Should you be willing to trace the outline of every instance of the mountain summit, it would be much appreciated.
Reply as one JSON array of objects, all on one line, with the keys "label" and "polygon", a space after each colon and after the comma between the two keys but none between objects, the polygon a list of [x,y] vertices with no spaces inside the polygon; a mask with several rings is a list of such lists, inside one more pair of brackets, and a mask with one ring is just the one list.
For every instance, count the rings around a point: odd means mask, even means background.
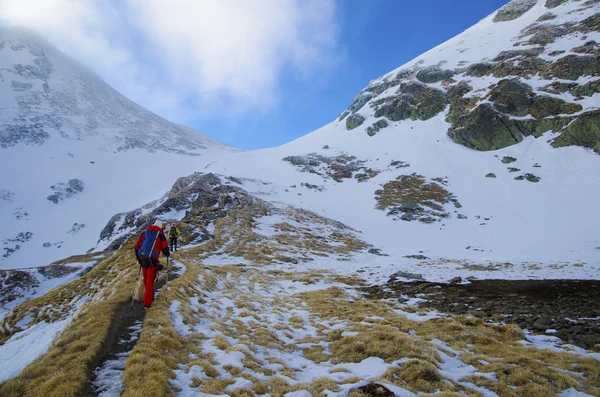
[{"label": "mountain summit", "polygon": [[187,127],[169,122],[126,98],[104,82],[91,71],[74,61],[35,33],[24,29],[0,29],[0,167],[4,170],[0,187],[0,214],[5,222],[0,233],[0,268],[29,267],[42,265],[94,246],[103,225],[114,213],[131,209],[161,195],[181,174],[194,172],[217,153],[236,151],[229,146],[199,133]]},{"label": "mountain summit", "polygon": [[91,71],[71,59],[52,45],[34,33],[26,29],[0,29],[0,90],[2,94],[0,101],[0,148],[14,147],[19,144],[42,145],[50,141],[58,140],[63,145],[68,145],[68,141],[93,141],[100,149],[120,151],[138,149],[196,155],[209,148],[227,146],[187,127],[169,122],[128,99],[109,86]]}]

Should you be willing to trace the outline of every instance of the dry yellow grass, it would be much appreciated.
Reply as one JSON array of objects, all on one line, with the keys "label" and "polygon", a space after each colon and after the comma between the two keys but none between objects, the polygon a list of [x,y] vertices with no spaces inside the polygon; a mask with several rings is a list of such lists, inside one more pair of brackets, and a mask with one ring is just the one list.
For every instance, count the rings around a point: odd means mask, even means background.
[{"label": "dry yellow grass", "polygon": [[[79,396],[86,388],[91,372],[97,363],[98,355],[107,339],[114,315],[119,306],[130,298],[137,267],[135,258],[131,258],[132,240],[112,256],[102,262],[86,275],[78,280],[53,290],[44,296],[25,302],[14,310],[12,315],[4,321],[9,324],[19,320],[27,313],[33,313],[33,308],[53,307],[66,313],[75,298],[89,294],[95,299],[82,307],[79,314],[53,344],[47,352],[28,365],[17,377],[0,384],[0,396]],[[33,322],[52,321],[51,317],[38,315]]]}]

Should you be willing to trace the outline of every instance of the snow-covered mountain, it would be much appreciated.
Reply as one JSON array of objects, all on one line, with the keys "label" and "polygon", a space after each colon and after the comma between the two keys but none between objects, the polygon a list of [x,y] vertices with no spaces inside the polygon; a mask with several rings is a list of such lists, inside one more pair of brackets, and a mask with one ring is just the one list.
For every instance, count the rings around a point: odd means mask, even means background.
[{"label": "snow-covered mountain", "polygon": [[[363,231],[366,241],[396,256],[383,261],[405,267],[405,255],[423,254],[428,257],[532,263],[580,262],[598,265],[599,248],[597,198],[600,193],[600,157],[597,153],[600,142],[600,46],[600,4],[596,1],[573,1],[515,0],[456,37],[370,83],[335,121],[312,133],[282,147],[233,155],[210,165],[207,171],[241,177],[259,177],[273,184],[262,191],[273,200],[301,206]],[[456,273],[452,265],[447,273],[436,267],[431,270],[432,277],[446,279]],[[562,271],[555,271],[553,277],[561,277]]]},{"label": "snow-covered mountain", "polygon": [[[63,395],[146,394],[150,376],[156,393],[184,395],[353,395],[357,393],[411,396],[434,393],[486,395],[595,395],[598,390],[598,311],[594,300],[600,266],[600,225],[599,86],[600,3],[596,0],[514,0],[463,33],[371,83],[362,90],[342,114],[325,127],[281,147],[242,153],[212,142],[184,149],[195,157],[181,154],[179,145],[152,153],[143,143],[130,150],[118,137],[128,133],[113,126],[110,135],[74,138],[79,132],[32,141],[14,136],[18,143],[3,149],[0,213],[7,222],[2,232],[14,236],[3,241],[4,247],[23,246],[0,262],[0,267],[44,265],[56,258],[95,247],[95,251],[41,268],[3,274],[0,305],[0,394],[35,396],[52,391]],[[134,235],[158,218],[181,229],[180,250],[170,257],[176,273],[149,311],[129,304],[138,264],[131,253]],[[2,77],[38,67],[34,60],[26,66],[1,69]],[[156,166],[152,181],[141,177]],[[445,304],[428,306],[442,296]]]},{"label": "snow-covered mountain", "polygon": [[191,173],[208,162],[210,157],[233,149],[187,127],[171,123],[129,100],[110,87],[92,72],[68,57],[42,38],[25,29],[0,29],[0,163],[3,173],[0,184],[0,214],[4,225],[0,233],[0,269],[39,266],[93,247],[106,220],[116,212],[135,207],[161,195],[181,174]]}]

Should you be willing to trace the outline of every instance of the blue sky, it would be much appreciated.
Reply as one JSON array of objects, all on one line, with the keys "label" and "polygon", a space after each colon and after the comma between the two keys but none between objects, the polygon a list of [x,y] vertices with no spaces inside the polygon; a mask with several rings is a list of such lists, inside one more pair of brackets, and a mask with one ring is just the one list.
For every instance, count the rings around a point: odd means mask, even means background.
[{"label": "blue sky", "polygon": [[239,148],[254,149],[281,145],[317,129],[330,122],[350,103],[354,96],[372,80],[392,70],[428,50],[460,33],[505,4],[507,0],[421,0],[417,1],[397,0],[348,0],[339,2],[335,17],[339,27],[338,49],[341,55],[331,67],[323,70],[323,75],[305,80],[292,73],[284,73],[282,77],[280,103],[265,114],[259,111],[246,113],[242,118],[205,117],[188,123],[195,129]]}]

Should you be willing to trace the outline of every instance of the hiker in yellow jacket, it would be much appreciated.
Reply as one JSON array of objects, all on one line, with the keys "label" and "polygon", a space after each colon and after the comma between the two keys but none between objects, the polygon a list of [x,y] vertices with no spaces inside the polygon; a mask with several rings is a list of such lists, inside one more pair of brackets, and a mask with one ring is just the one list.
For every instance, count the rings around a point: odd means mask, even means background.
[{"label": "hiker in yellow jacket", "polygon": [[180,237],[180,232],[176,225],[172,225],[169,231],[168,235],[170,244],[171,252],[173,252],[177,250],[177,242],[179,235]]}]

